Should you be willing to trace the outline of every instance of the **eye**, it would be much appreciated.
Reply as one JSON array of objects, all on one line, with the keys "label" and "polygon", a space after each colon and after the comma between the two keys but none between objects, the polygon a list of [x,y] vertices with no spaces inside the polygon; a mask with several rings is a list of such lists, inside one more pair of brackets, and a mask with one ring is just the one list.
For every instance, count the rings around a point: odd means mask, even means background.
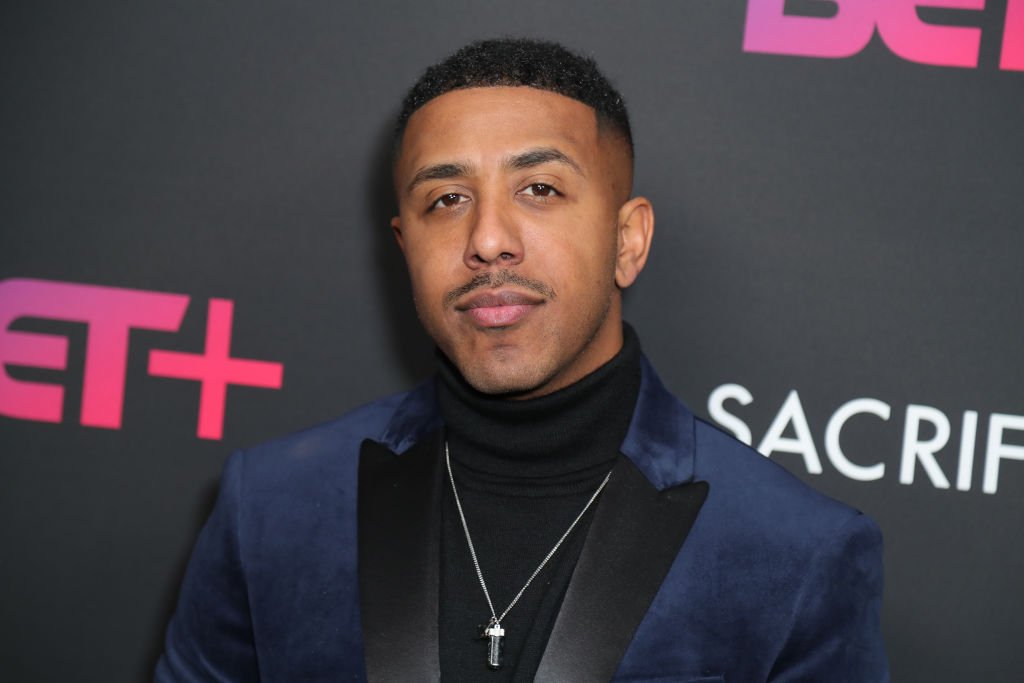
[{"label": "eye", "polygon": [[545,183],[534,183],[525,187],[521,192],[527,195],[542,198],[549,198],[561,195],[553,186]]},{"label": "eye", "polygon": [[438,198],[430,207],[429,210],[441,209],[442,208],[451,208],[467,201],[468,201],[468,197],[457,193],[445,193]]}]

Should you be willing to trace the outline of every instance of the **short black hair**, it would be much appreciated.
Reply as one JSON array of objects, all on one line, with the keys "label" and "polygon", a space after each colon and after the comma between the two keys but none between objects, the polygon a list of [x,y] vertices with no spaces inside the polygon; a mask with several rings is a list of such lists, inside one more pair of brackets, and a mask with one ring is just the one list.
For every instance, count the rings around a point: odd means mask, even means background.
[{"label": "short black hair", "polygon": [[409,117],[430,100],[453,90],[478,87],[525,86],[553,92],[581,102],[595,110],[599,125],[607,125],[624,138],[632,158],[633,146],[628,115],[624,99],[601,72],[592,58],[581,56],[554,42],[520,38],[502,38],[477,41],[465,46],[444,60],[428,68],[406,94],[394,133],[394,143],[396,157]]}]

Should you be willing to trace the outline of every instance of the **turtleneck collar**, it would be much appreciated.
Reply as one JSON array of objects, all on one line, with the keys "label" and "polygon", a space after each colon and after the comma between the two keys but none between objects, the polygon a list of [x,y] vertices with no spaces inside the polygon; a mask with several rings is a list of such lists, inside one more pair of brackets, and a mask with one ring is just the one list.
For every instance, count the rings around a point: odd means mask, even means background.
[{"label": "turtleneck collar", "polygon": [[439,365],[438,399],[453,460],[465,467],[483,474],[518,479],[546,478],[588,473],[606,468],[617,455],[627,432],[639,390],[641,355],[639,342],[632,328],[623,324],[624,342],[622,350],[606,363],[574,384],[547,395],[528,400],[512,400],[481,393],[470,386],[450,361],[442,355]]}]

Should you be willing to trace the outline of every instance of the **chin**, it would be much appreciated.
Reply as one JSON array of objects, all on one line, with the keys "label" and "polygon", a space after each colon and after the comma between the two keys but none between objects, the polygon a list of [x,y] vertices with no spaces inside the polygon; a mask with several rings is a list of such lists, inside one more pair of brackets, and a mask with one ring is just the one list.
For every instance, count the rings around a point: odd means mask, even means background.
[{"label": "chin", "polygon": [[511,368],[506,366],[498,367],[460,366],[460,371],[468,383],[479,392],[492,395],[509,395],[513,396],[533,393],[540,389],[548,382],[549,377],[538,370],[537,366]]}]

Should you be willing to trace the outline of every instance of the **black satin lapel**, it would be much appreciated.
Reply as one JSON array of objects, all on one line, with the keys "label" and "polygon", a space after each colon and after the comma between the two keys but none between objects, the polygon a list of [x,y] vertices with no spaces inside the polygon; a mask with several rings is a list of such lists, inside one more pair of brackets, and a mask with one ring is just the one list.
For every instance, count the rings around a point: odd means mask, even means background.
[{"label": "black satin lapel", "polygon": [[576,681],[594,682],[611,680],[633,636],[685,539],[707,495],[707,482],[688,483],[659,492],[627,458],[620,457],[597,507],[583,548],[534,681],[565,683]]},{"label": "black satin lapel", "polygon": [[360,450],[358,504],[358,563],[360,590],[360,606],[367,677],[369,681],[422,681],[439,680],[438,625],[440,450],[440,432],[423,438],[400,457],[375,441],[364,441]]}]

